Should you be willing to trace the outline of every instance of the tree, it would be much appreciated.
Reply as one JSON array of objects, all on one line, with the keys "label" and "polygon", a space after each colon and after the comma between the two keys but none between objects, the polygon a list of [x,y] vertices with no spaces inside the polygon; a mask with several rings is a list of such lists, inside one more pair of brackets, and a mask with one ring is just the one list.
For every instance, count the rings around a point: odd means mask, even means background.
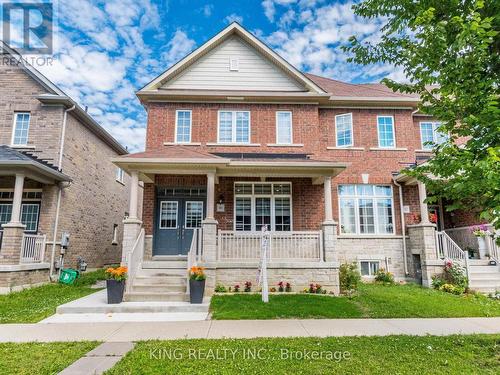
[{"label": "tree", "polygon": [[399,83],[386,78],[382,82],[395,91],[418,94],[421,98],[420,111],[437,119],[441,124],[437,131],[450,136],[447,141],[433,147],[435,155],[427,162],[403,172],[424,182],[431,194],[427,201],[431,203],[442,197],[449,202],[448,210],[478,208],[483,219],[493,222],[496,228],[500,228],[500,115],[499,103],[500,47],[500,0],[366,0],[352,7],[356,15],[366,18],[381,17],[386,20],[379,43],[361,43],[353,36],[345,50],[351,53],[350,61],[362,64],[387,63],[402,68],[408,79],[409,83]]}]

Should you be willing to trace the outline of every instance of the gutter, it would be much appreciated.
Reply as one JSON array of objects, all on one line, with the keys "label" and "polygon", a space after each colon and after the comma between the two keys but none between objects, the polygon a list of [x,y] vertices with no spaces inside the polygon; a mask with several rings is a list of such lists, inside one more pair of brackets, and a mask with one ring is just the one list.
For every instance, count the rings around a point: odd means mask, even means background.
[{"label": "gutter", "polygon": [[400,213],[400,217],[402,228],[403,246],[404,266],[404,270],[405,276],[408,276],[408,270],[407,249],[405,221],[403,209],[403,196],[402,185],[397,182],[395,176],[393,176],[393,181],[396,186],[398,186],[399,190],[399,195]]}]

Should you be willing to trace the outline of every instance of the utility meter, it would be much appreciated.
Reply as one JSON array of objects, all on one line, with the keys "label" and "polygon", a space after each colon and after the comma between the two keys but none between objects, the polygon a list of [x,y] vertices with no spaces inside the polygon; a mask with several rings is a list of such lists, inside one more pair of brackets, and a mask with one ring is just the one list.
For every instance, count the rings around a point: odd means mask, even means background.
[{"label": "utility meter", "polygon": [[69,233],[65,232],[62,234],[61,243],[61,248],[66,249],[68,248],[69,244]]}]

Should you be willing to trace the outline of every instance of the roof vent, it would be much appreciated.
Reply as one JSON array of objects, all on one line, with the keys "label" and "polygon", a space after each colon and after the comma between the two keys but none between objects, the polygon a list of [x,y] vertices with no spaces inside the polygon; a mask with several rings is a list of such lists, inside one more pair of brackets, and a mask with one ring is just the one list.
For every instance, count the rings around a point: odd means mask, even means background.
[{"label": "roof vent", "polygon": [[234,57],[231,57],[230,60],[230,65],[229,70],[232,71],[239,71],[239,59]]}]

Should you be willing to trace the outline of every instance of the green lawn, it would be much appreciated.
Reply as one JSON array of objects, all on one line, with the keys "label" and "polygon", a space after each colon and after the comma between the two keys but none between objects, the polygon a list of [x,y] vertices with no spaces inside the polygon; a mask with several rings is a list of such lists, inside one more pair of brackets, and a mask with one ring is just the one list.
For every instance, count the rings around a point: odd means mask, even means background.
[{"label": "green lawn", "polygon": [[261,296],[257,294],[216,295],[211,300],[212,319],[269,319],[292,318],[399,318],[420,317],[424,318],[437,317],[479,317],[500,316],[500,302],[480,295],[471,295],[459,296],[422,287],[412,284],[391,286],[375,284],[362,284],[357,296],[352,298],[302,294],[270,295],[270,301],[267,305],[261,302]]},{"label": "green lawn", "polygon": [[65,285],[54,283],[28,289],[18,292],[11,293],[7,295],[0,295],[0,323],[32,323],[37,322],[55,313],[57,306],[79,298],[97,291],[96,289],[92,289],[89,287],[98,280],[104,279],[104,269],[83,274],[81,278],[77,279],[74,285]]},{"label": "green lawn", "polygon": [[66,343],[0,343],[0,370],[2,374],[10,374],[25,375],[38,374],[54,374],[58,373],[97,346],[98,342],[68,342]]},{"label": "green lawn", "polygon": [[[406,336],[322,338],[282,338],[241,340],[243,339],[154,341],[139,342],[115,367],[108,371],[105,375],[145,374],[331,374],[498,374],[500,354],[500,335],[476,335],[443,337],[429,336],[422,337]],[[311,359],[304,359],[304,350]],[[170,352],[171,359],[167,359]]]}]

